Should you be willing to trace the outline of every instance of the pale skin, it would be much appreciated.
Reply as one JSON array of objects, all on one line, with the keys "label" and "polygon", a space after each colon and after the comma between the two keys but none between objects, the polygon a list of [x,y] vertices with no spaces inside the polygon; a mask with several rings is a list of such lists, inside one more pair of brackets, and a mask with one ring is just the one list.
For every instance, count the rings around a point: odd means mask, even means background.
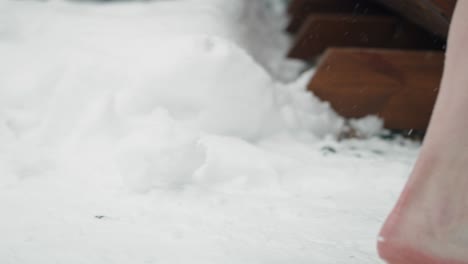
[{"label": "pale skin", "polygon": [[378,244],[379,255],[390,264],[468,264],[468,24],[466,20],[468,16],[468,0],[459,0],[453,18],[449,34],[444,73],[438,98],[424,142],[412,173],[395,207],[387,219],[380,233]]}]

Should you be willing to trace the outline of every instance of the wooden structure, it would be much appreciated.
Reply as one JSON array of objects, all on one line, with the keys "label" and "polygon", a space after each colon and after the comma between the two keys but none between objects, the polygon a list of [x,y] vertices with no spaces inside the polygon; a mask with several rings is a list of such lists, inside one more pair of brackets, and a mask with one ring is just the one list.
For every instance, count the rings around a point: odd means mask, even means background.
[{"label": "wooden structure", "polygon": [[441,50],[445,44],[441,39],[425,32],[413,24],[402,20],[397,17],[388,15],[374,15],[358,16],[346,14],[310,14],[302,25],[296,36],[295,42],[289,52],[288,57],[305,60],[309,60],[314,58],[321,54],[329,47],[374,47],[394,49],[411,49],[421,50],[428,49]]},{"label": "wooden structure", "polygon": [[348,1],[338,0],[292,0],[288,8],[288,12],[291,18],[290,22],[287,28],[287,32],[293,33],[300,29],[301,26],[310,14],[316,13],[324,14],[349,13],[357,15],[362,14],[366,15],[373,14],[381,14],[386,13],[385,9],[366,0],[346,0]]},{"label": "wooden structure", "polygon": [[427,126],[437,94],[443,68],[445,43],[451,17],[457,0],[292,0],[288,11],[291,17],[290,24],[287,30],[295,35],[295,41],[289,52],[289,57],[308,61],[317,58],[324,54],[319,61],[316,72],[309,85],[308,89],[323,100],[329,101],[332,107],[340,114],[348,118],[355,118],[373,114],[382,117],[387,128],[424,130]]},{"label": "wooden structure", "polygon": [[332,102],[333,107],[338,113],[347,118],[357,118],[372,114],[383,118],[387,127],[395,129],[407,129],[424,130],[429,121],[433,105],[436,99],[439,84],[443,69],[444,53],[436,51],[412,51],[344,48],[330,48],[325,53],[320,64],[317,69],[317,73],[307,88],[320,98]]},{"label": "wooden structure", "polygon": [[451,18],[456,4],[456,0],[390,0],[374,0],[396,11],[415,23],[421,26],[430,32],[445,38],[447,37]]}]

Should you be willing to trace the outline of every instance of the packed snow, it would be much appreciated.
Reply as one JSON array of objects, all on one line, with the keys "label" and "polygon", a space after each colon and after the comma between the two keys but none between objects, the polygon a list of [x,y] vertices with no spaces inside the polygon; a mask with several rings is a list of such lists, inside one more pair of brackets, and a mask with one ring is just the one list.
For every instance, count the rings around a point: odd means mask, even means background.
[{"label": "packed snow", "polygon": [[[123,2],[55,1],[5,1],[0,2],[0,239],[0,263],[227,263],[379,263],[375,248],[377,232],[400,192],[419,150],[419,143],[400,138],[386,140],[376,137],[382,130],[382,121],[374,117],[346,121],[305,89],[314,72],[302,63],[284,58],[292,39],[282,31],[288,18],[283,13],[285,0],[196,0]],[[352,128],[360,137],[342,140],[340,134]]]}]

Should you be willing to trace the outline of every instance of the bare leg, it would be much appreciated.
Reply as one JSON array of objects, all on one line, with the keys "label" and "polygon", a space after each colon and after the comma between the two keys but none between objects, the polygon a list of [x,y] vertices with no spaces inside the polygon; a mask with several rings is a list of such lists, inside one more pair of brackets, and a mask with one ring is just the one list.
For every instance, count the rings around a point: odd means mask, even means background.
[{"label": "bare leg", "polygon": [[468,0],[459,0],[455,11],[449,36],[445,68],[441,88],[424,144],[411,176],[398,202],[382,228],[378,244],[379,254],[390,263],[395,264],[468,263],[468,24],[465,20],[468,16]]}]

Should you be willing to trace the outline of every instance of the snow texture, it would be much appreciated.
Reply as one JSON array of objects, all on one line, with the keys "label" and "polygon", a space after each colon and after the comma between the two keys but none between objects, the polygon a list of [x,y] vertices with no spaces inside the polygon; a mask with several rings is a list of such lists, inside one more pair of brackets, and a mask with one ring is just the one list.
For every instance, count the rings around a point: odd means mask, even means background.
[{"label": "snow texture", "polygon": [[345,121],[305,89],[313,71],[305,71],[303,63],[283,58],[291,41],[282,31],[287,19],[283,13],[285,1],[197,0],[127,2],[8,1],[0,1],[0,223],[0,263],[341,263],[377,263],[378,259],[374,248],[378,229],[399,193],[419,149],[419,144],[400,139],[386,141],[373,137],[381,131],[381,121],[373,117],[351,121],[350,126],[368,139],[337,141],[337,137],[345,128]]}]

